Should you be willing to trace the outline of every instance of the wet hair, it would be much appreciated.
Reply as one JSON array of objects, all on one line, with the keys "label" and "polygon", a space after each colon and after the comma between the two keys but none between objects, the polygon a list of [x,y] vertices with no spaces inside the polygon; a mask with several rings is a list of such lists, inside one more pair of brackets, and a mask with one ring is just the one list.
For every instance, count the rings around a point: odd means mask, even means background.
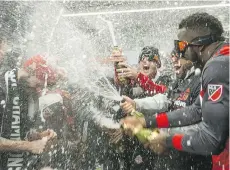
[{"label": "wet hair", "polygon": [[158,69],[159,68],[161,67],[161,63],[159,51],[156,47],[152,46],[144,46],[146,47],[142,48],[141,53],[140,53],[138,62],[140,62],[142,58],[143,55],[149,56],[150,55],[154,56],[154,55],[158,56],[158,61],[156,61]]},{"label": "wet hair", "polygon": [[197,31],[208,32],[212,34],[214,34],[218,36],[221,36],[224,31],[223,28],[222,23],[215,17],[209,14],[204,12],[205,13],[195,13],[185,18],[181,21],[179,25],[179,29],[185,28],[187,29],[191,29]]}]

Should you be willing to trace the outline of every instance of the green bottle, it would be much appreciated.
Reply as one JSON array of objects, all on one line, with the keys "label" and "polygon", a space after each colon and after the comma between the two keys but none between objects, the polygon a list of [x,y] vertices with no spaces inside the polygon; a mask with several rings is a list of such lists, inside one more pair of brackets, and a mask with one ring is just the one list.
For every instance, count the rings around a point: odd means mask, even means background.
[{"label": "green bottle", "polygon": [[133,110],[130,114],[131,116],[142,117],[144,116],[142,113],[135,110]]},{"label": "green bottle", "polygon": [[146,143],[148,141],[148,137],[151,135],[152,131],[150,129],[144,128],[142,129],[137,133],[135,135],[141,143]]},{"label": "green bottle", "polygon": [[[142,128],[142,129],[138,131],[135,135],[138,139],[140,142],[145,143],[149,140],[150,135],[156,135],[160,132],[159,131],[158,129],[153,129],[153,130],[145,128]],[[135,110],[133,110],[130,114],[130,115],[138,117],[143,117],[144,115],[142,113]]]},{"label": "green bottle", "polygon": [[135,135],[141,143],[145,143],[149,141],[147,140],[150,140],[150,136],[154,137],[155,136],[159,134],[159,133],[158,129],[151,130],[151,129],[144,128],[142,129],[138,132],[135,134]]},{"label": "green bottle", "polygon": [[[117,56],[121,56],[122,53],[121,48],[120,50],[118,46],[114,46],[112,53],[115,57],[117,53]],[[130,82],[128,78],[120,77],[118,79],[120,85],[126,85]],[[119,62],[115,62],[114,65],[115,69],[118,70],[116,69],[126,68],[124,67],[119,65]],[[117,74],[118,74],[117,72],[115,73],[116,75],[117,78]]]}]

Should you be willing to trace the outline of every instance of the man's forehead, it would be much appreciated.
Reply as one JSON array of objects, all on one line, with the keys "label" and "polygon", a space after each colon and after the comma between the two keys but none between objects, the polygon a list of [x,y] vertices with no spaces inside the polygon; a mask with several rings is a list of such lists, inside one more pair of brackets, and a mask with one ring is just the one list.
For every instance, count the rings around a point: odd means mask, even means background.
[{"label": "man's forehead", "polygon": [[183,29],[179,29],[178,32],[177,36],[180,41],[186,41],[190,42],[195,38],[198,36],[196,32],[195,31],[190,29],[182,28]]}]

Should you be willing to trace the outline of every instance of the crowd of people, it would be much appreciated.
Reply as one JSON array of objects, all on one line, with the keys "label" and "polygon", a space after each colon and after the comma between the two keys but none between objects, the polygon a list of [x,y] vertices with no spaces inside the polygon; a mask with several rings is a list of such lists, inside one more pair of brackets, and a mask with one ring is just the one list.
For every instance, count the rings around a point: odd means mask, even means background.
[{"label": "crowd of people", "polygon": [[[90,170],[182,170],[229,170],[229,43],[222,35],[224,31],[221,22],[213,16],[206,13],[195,13],[183,19],[178,26],[178,40],[174,40],[174,48],[168,58],[172,63],[176,76],[176,80],[170,75],[159,76],[157,80],[153,81],[162,66],[161,57],[157,48],[152,46],[145,46],[140,53],[137,67],[131,67],[127,62],[120,48],[115,48],[110,57],[106,58],[106,63],[114,67],[114,78],[109,81],[121,92],[123,99],[120,103],[114,101],[107,101],[101,96],[96,96],[82,87],[72,84],[68,84],[67,73],[64,68],[49,63],[46,56],[37,55],[25,60],[21,65],[10,69],[1,69],[0,98],[0,124],[1,128],[0,137],[0,169],[7,170],[31,169]],[[101,120],[119,122],[121,127],[113,129],[107,129],[99,125]],[[4,40],[0,41],[0,61],[7,60],[4,53]],[[144,129],[148,129],[151,133],[145,136],[146,140],[141,140],[136,135]],[[92,116],[92,112],[101,113],[99,118]],[[114,140],[116,133],[121,133],[118,140]],[[67,82],[67,85],[61,86],[62,82]],[[139,115],[134,114],[137,110]]]}]

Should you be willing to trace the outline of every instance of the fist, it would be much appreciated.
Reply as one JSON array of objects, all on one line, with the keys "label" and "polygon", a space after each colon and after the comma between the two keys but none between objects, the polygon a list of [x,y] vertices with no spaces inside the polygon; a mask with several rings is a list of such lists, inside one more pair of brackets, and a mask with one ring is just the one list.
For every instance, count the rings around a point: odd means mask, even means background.
[{"label": "fist", "polygon": [[124,131],[127,135],[132,136],[137,133],[145,126],[145,122],[144,118],[135,116],[128,116],[126,117],[120,121],[122,128],[123,126]]},{"label": "fist", "polygon": [[50,140],[56,137],[57,135],[52,129],[48,129],[48,130],[41,132],[40,135],[42,137],[47,137],[48,139],[49,140]]},{"label": "fist", "polygon": [[162,154],[166,152],[167,150],[166,143],[166,139],[168,135],[164,132],[162,131],[157,132],[159,133],[152,133],[152,134],[148,139],[149,143],[147,145],[152,151],[158,154]]},{"label": "fist", "polygon": [[29,134],[27,138],[28,138],[28,141],[32,141],[42,139],[44,137],[48,137],[48,141],[49,140],[57,136],[55,132],[52,130],[49,129],[45,131],[38,133],[40,132],[33,132],[30,134]]},{"label": "fist", "polygon": [[123,98],[125,101],[126,102],[122,102],[120,105],[120,106],[124,113],[128,115],[130,113],[134,110],[136,109],[135,106],[136,105],[134,100],[133,100],[130,98],[126,96],[123,96]]},{"label": "fist", "polygon": [[28,147],[30,148],[28,149],[31,153],[36,154],[41,154],[44,150],[48,141],[48,139],[49,138],[45,137],[39,140],[32,141],[30,142]]}]

